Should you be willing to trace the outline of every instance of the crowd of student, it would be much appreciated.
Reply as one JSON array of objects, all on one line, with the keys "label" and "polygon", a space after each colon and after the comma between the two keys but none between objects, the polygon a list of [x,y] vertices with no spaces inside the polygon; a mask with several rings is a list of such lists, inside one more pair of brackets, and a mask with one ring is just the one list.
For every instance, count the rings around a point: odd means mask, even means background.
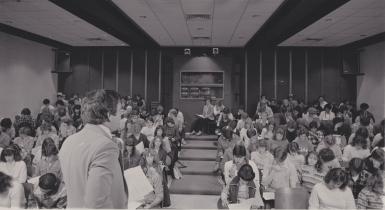
[{"label": "crowd of student", "polygon": [[[348,102],[337,104],[327,103],[322,96],[310,107],[290,96],[279,103],[262,96],[254,116],[249,116],[245,110],[241,108],[234,113],[219,100],[213,106],[210,99],[205,101],[203,112],[192,125],[192,132],[188,135],[218,134],[216,163],[214,169],[223,188],[218,205],[221,209],[231,204],[250,198],[254,208],[273,205],[263,198],[263,192],[287,188],[303,187],[309,191],[309,208],[334,208],[338,209],[369,208],[382,209],[384,192],[384,164],[385,160],[384,139],[385,119],[376,124],[367,104],[363,103],[358,111]],[[113,124],[112,116],[104,110],[99,110],[92,98],[85,102],[76,96],[67,101],[63,94],[59,93],[54,106],[45,98],[38,115],[34,118],[27,107],[13,121],[9,118],[1,118],[0,145],[0,207],[36,208],[64,208],[73,196],[66,185],[70,173],[66,170],[63,178],[63,164],[71,164],[58,153],[71,153],[70,145],[64,145],[65,152],[61,151],[62,146],[69,136],[73,137],[89,124],[101,125],[97,119],[84,121],[84,110],[90,115],[98,115]],[[178,168],[184,165],[177,160],[186,134],[183,113],[176,108],[171,108],[167,113],[161,105],[148,109],[145,100],[138,95],[133,98],[129,97],[121,97],[116,112],[117,129],[110,134],[119,151],[119,163],[122,170],[140,166],[154,189],[143,201],[142,208],[156,208],[167,207],[171,204],[168,186],[170,179],[181,178]],[[31,185],[33,177],[38,177],[38,181]],[[101,96],[98,100],[104,104],[106,100]]]},{"label": "crowd of student", "polygon": [[[31,111],[27,108],[23,109],[20,115],[16,116],[13,121],[9,118],[1,118],[0,145],[0,207],[37,208],[62,208],[67,206],[67,192],[62,172],[62,168],[59,158],[59,152],[65,140],[71,135],[85,128],[81,117],[82,107],[82,99],[76,96],[67,101],[62,93],[58,93],[55,105],[51,105],[49,99],[44,99],[39,113],[36,118],[31,115]],[[148,195],[143,202],[143,208],[165,207],[170,205],[170,199],[168,191],[168,182],[170,178],[179,178],[180,174],[178,168],[174,166],[178,158],[178,153],[184,140],[184,132],[183,127],[184,123],[183,114],[176,109],[172,109],[165,115],[162,105],[157,106],[149,112],[146,108],[145,102],[139,95],[134,98],[128,97],[121,97],[117,116],[120,122],[119,129],[113,132],[114,139],[120,151],[121,166],[123,170],[138,166],[141,166],[149,181],[153,185],[154,191]],[[31,180],[38,176],[38,180],[35,184]]]},{"label": "crowd of student", "polygon": [[208,99],[203,109],[203,115],[197,120],[202,126],[198,128],[193,127],[193,133],[199,135],[202,131],[219,134],[216,163],[214,170],[218,175],[223,188],[218,207],[223,209],[230,203],[236,203],[246,199],[251,199],[254,208],[270,206],[275,205],[262,197],[263,192],[271,192],[283,188],[305,188],[310,195],[308,202],[309,208],[314,209],[330,208],[335,209],[383,209],[385,171],[384,170],[385,155],[384,140],[384,119],[376,125],[373,115],[368,111],[369,105],[365,103],[361,104],[359,110],[355,110],[352,104],[345,102],[338,104],[327,103],[322,96],[311,105],[307,106],[290,95],[279,104],[262,96],[254,116],[249,116],[241,107],[235,115],[218,100],[214,106]]}]

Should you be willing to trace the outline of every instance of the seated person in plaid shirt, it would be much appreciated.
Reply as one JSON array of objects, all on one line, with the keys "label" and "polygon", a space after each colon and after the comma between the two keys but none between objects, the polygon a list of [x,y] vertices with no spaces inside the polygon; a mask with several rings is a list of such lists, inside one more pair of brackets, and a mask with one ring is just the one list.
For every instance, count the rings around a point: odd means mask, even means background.
[{"label": "seated person in plaid shirt", "polygon": [[19,133],[19,129],[22,127],[27,126],[34,130],[35,126],[35,122],[31,115],[31,113],[30,109],[26,108],[25,108],[21,111],[21,115],[17,115],[15,118],[14,125],[14,127],[17,135]]},{"label": "seated person in plaid shirt", "polygon": [[50,208],[48,209],[57,208],[66,208],[67,202],[67,195],[64,183],[53,174],[51,173],[47,173],[39,178],[39,183],[33,193],[33,196],[39,208]]},{"label": "seated person in plaid shirt", "polygon": [[349,163],[349,165],[347,169],[347,172],[349,176],[349,180],[348,185],[351,189],[353,193],[354,199],[358,199],[358,195],[365,186],[366,185],[362,185],[361,175],[360,177],[360,175],[362,171],[364,166],[364,162],[362,159],[358,158],[353,158]]}]

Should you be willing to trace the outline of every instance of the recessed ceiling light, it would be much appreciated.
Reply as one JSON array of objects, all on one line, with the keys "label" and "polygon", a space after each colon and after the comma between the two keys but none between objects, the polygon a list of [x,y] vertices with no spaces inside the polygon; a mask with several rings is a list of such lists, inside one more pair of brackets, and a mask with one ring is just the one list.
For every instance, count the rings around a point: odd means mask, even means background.
[{"label": "recessed ceiling light", "polygon": [[255,14],[251,16],[251,17],[255,18],[261,16],[257,14]]},{"label": "recessed ceiling light", "polygon": [[12,21],[9,20],[5,21],[5,23],[12,24],[14,22]]},{"label": "recessed ceiling light", "polygon": [[361,34],[360,37],[366,37],[368,35],[364,34]]},{"label": "recessed ceiling light", "polygon": [[325,21],[328,22],[334,20],[331,18],[326,18]]},{"label": "recessed ceiling light", "polygon": [[148,17],[144,15],[140,15],[142,16],[139,16],[139,18],[146,19]]},{"label": "recessed ceiling light", "polygon": [[202,27],[198,27],[197,30],[200,31],[205,29]]}]

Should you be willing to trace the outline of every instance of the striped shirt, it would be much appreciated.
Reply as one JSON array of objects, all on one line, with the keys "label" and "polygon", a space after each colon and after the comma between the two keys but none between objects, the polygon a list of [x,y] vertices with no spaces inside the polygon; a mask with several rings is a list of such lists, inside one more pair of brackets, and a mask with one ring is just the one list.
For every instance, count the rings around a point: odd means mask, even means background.
[{"label": "striped shirt", "polygon": [[303,165],[301,173],[301,185],[305,188],[310,192],[311,192],[315,184],[322,182],[326,174],[321,172],[322,173],[318,172],[314,166],[304,165]]},{"label": "striped shirt", "polygon": [[381,196],[381,194],[376,193],[372,191],[368,190],[368,188],[364,188],[359,194],[358,196],[357,203],[357,208],[360,209],[383,209],[383,204]]}]

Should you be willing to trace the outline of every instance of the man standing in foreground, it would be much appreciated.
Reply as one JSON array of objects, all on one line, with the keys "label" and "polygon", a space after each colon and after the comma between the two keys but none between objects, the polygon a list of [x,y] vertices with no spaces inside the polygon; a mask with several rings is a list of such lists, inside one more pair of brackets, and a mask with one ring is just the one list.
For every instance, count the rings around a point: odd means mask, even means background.
[{"label": "man standing in foreground", "polygon": [[82,130],[75,134],[68,137],[60,150],[59,157],[62,168],[64,181],[66,185],[68,202],[67,208],[99,208],[108,209],[127,208],[128,193],[121,166],[119,160],[119,151],[117,143],[114,140],[111,133],[119,128],[119,117],[114,116],[117,112],[119,104],[119,96],[117,92],[109,90],[95,90],[86,94],[82,106],[82,119],[85,126]]}]

